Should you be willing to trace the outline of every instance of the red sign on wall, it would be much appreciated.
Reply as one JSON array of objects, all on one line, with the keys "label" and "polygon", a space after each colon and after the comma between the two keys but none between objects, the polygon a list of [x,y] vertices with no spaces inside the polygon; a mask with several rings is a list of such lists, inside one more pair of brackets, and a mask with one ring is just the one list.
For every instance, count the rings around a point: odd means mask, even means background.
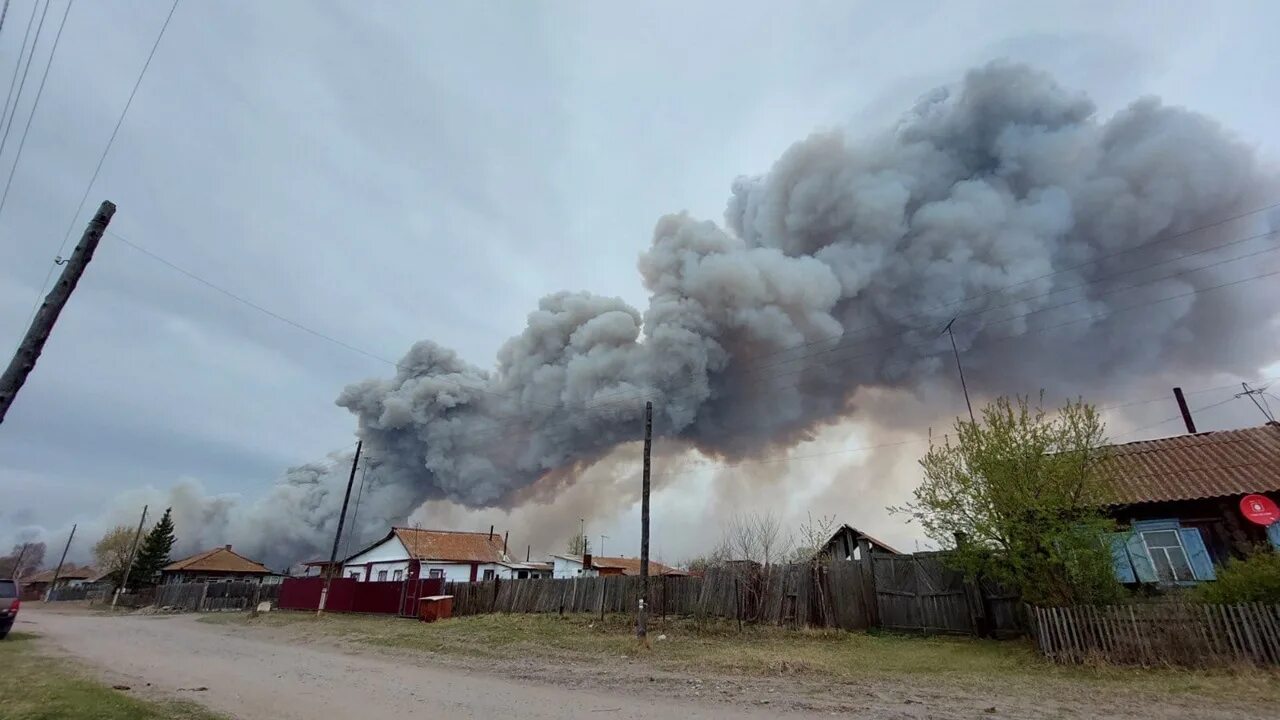
[{"label": "red sign on wall", "polygon": [[1256,494],[1244,496],[1240,503],[1241,513],[1250,521],[1259,525],[1267,526],[1280,521],[1280,507],[1268,497]]}]

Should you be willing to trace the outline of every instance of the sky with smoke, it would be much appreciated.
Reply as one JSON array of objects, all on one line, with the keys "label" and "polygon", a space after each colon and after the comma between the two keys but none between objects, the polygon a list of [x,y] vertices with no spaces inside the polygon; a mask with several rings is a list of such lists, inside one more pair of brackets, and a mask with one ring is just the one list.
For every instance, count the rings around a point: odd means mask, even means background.
[{"label": "sky with smoke", "polygon": [[[792,34],[755,59],[724,38],[694,49],[696,70],[662,86],[640,50],[656,40],[679,47],[685,30],[602,15],[566,20],[526,9],[495,27],[507,55],[468,50],[466,73],[497,81],[507,94],[479,94],[410,52],[394,15],[312,16],[273,46],[242,35],[188,45],[200,22],[282,28],[285,17],[241,4],[206,18],[175,18],[169,67],[158,65],[123,146],[141,159],[107,171],[106,187],[122,188],[120,233],[267,305],[396,363],[390,368],[281,328],[240,306],[223,307],[111,241],[85,282],[94,306],[68,318],[0,436],[10,451],[0,480],[16,500],[0,517],[0,536],[56,537],[72,519],[97,527],[124,520],[143,502],[173,506],[181,544],[190,550],[226,542],[277,565],[315,554],[329,543],[350,460],[351,426],[357,424],[368,455],[355,542],[378,535],[393,520],[462,528],[507,527],[536,554],[557,551],[583,517],[621,553],[633,542],[640,410],[654,401],[659,449],[656,525],[668,561],[695,554],[716,532],[706,518],[771,507],[791,521],[809,511],[831,512],[906,544],[913,534],[883,511],[909,487],[922,440],[964,409],[943,327],[951,318],[974,396],[1045,390],[1054,398],[1083,394],[1103,405],[1164,394],[1170,381],[1230,399],[1227,382],[1278,374],[1274,282],[1253,278],[1280,269],[1272,253],[1280,214],[1247,212],[1279,201],[1274,142],[1244,95],[1223,97],[1220,80],[1264,72],[1243,48],[1216,45],[1173,17],[1163,39],[1112,32],[1150,19],[1122,9],[1039,18],[1012,10],[955,42],[946,12],[916,13],[904,46],[934,46],[934,57],[866,66],[877,44],[866,28],[902,26],[905,16],[829,8],[764,24],[738,17],[742,37]],[[413,94],[359,81],[355,67],[329,66],[314,53],[344,22],[387,48],[358,64],[400,68]],[[234,159],[213,156],[170,131],[209,110],[180,86],[193,67],[204,73],[229,123],[217,131]],[[27,249],[26,269],[4,280],[5,334],[17,337],[42,259]],[[33,148],[49,169],[27,181],[52,187],[80,170],[54,130]],[[1115,416],[1117,432],[1161,420],[1168,406],[1127,408]],[[288,99],[326,119],[283,138]],[[267,57],[293,56],[275,80],[234,75]],[[294,179],[346,175],[353,166],[370,172],[326,190]],[[216,219],[183,215],[214,183]],[[1239,404],[1219,404],[1223,426],[1254,422]],[[225,42],[244,43],[228,71],[211,70]],[[178,150],[210,172],[198,181],[173,164]],[[135,61],[142,37],[117,49],[120,75]],[[25,208],[0,223],[39,228],[45,220]],[[608,25],[634,28],[619,46],[593,32]],[[101,140],[83,128],[61,128],[88,148]],[[234,194],[248,178],[272,203]],[[92,101],[52,94],[61,109]],[[63,82],[85,69],[68,59]],[[725,53],[759,67],[724,65]],[[1253,24],[1229,11],[1218,22]],[[392,98],[402,114],[376,112]]]}]

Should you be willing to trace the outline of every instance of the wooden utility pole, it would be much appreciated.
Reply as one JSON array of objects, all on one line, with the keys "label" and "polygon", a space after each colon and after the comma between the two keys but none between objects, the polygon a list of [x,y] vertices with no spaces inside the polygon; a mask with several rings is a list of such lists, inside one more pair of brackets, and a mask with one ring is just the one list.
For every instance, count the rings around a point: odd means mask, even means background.
[{"label": "wooden utility pole", "polygon": [[0,378],[0,423],[2,423],[18,392],[32,371],[59,316],[92,258],[102,236],[116,209],[115,205],[109,201],[104,201],[90,222],[70,258],[66,260],[59,258],[54,262],[64,265],[62,273],[33,318],[29,328],[10,363]]},{"label": "wooden utility pole", "polygon": [[23,542],[12,570],[12,577],[16,580],[21,578],[21,572],[22,562],[29,547],[29,543]]},{"label": "wooden utility pole", "polygon": [[362,448],[362,441],[358,441],[356,450],[352,465],[332,548],[331,555],[317,609],[317,615],[322,614],[325,609],[336,562],[337,554],[354,479]]},{"label": "wooden utility pole", "polygon": [[136,531],[125,568],[121,583],[114,593],[112,603],[112,610],[115,609],[119,596],[123,590],[127,587],[127,583],[135,556],[137,547],[147,514],[148,506],[144,505],[139,524]]},{"label": "wooden utility pole", "polygon": [[[55,570],[54,577],[47,590],[44,598],[45,602],[48,602],[52,592],[56,586],[59,579],[62,568],[72,540],[76,531],[77,525],[73,523],[73,527],[70,533],[59,562]],[[15,571],[15,579],[18,574]]]},{"label": "wooden utility pole", "polygon": [[949,336],[955,358],[965,400],[971,422],[976,424],[976,420],[972,408],[963,371],[957,346],[954,339],[953,326],[958,316],[951,320],[943,330]]},{"label": "wooden utility pole", "polygon": [[648,647],[647,630],[649,575],[650,502],[651,451],[652,441],[652,401],[645,405],[645,419],[642,474],[641,543],[640,571],[641,577],[641,590],[637,626],[637,638],[643,646]]}]

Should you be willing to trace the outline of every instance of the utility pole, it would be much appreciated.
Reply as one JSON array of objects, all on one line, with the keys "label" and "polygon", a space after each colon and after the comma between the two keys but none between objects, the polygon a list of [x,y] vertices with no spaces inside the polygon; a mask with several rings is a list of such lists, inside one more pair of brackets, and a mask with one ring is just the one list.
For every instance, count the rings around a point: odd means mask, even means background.
[{"label": "utility pole", "polygon": [[[74,523],[70,533],[59,562],[55,570],[54,577],[47,590],[44,599],[47,603],[59,579],[62,568],[77,527]],[[15,578],[18,576],[15,571]],[[23,549],[25,550],[25,543]]]},{"label": "utility pole", "polygon": [[29,546],[29,543],[24,542],[20,548],[19,553],[12,570],[12,577],[16,580],[21,578],[21,564],[24,557]]},{"label": "utility pole", "polygon": [[643,646],[648,647],[647,628],[649,577],[650,498],[651,455],[652,439],[652,401],[647,401],[645,407],[645,419],[642,474],[641,547],[640,569],[642,590],[639,605],[637,628],[637,638]]},{"label": "utility pole", "polygon": [[144,505],[141,516],[130,551],[121,584],[113,595],[112,606],[114,612],[120,593],[126,588],[137,547],[145,521],[148,507]]},{"label": "utility pole", "polygon": [[959,316],[955,316],[950,320],[942,332],[948,333],[953,350],[966,403],[969,415],[972,423],[976,424],[975,418],[969,396],[963,370],[953,332],[953,326]]},{"label": "utility pole", "polygon": [[1195,434],[1197,430],[1192,416],[1181,387],[1174,387],[1173,392],[1186,428],[1188,434]]},{"label": "utility pole", "polygon": [[59,316],[79,281],[116,209],[115,205],[109,201],[104,201],[89,223],[81,239],[69,259],[56,258],[54,262],[64,266],[62,273],[38,310],[15,354],[0,379],[0,423],[2,423],[18,392],[32,371]]},{"label": "utility pole", "polygon": [[317,609],[317,616],[324,612],[336,562],[337,555],[347,509],[362,448],[362,439],[357,445],[351,468],[332,548],[331,555]]},{"label": "utility pole", "polygon": [[609,536],[602,534],[600,536],[601,542],[598,551],[598,555],[603,558],[605,554],[604,549],[605,545],[604,542]]},{"label": "utility pole", "polygon": [[581,539],[580,548],[580,553],[584,558],[588,553],[588,546],[587,537],[585,531],[585,519],[580,517],[580,535]]},{"label": "utility pole", "polygon": [[1265,393],[1266,388],[1251,389],[1247,382],[1241,382],[1243,392],[1236,395],[1236,399],[1243,396],[1248,396],[1269,423],[1275,423],[1275,417],[1266,400]]}]

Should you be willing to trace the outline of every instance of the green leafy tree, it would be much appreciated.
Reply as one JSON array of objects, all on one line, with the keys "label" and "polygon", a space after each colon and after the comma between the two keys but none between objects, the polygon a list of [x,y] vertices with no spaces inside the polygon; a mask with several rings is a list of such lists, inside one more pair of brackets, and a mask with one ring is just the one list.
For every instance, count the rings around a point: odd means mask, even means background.
[{"label": "green leafy tree", "polygon": [[97,568],[107,573],[107,577],[113,587],[119,587],[124,573],[124,569],[128,561],[134,535],[135,529],[121,525],[108,530],[94,546],[93,553]]},{"label": "green leafy tree", "polygon": [[1103,539],[1115,524],[1100,512],[1107,499],[1107,487],[1100,462],[1106,455],[1105,427],[1095,408],[1082,402],[1069,403],[1052,415],[1024,398],[1000,398],[982,410],[980,421],[957,420],[953,435],[932,446],[921,462],[925,478],[908,505],[893,510],[908,514],[939,546],[953,548],[949,561],[972,577],[985,577],[1020,590],[1028,602],[1046,605],[1109,602],[1118,596],[1122,589],[1113,574],[1111,555]]},{"label": "green leafy tree", "polygon": [[159,582],[162,569],[170,562],[170,555],[175,539],[175,531],[170,508],[165,511],[162,517],[149,531],[140,545],[133,569],[129,577],[129,586],[133,589],[152,586]]},{"label": "green leafy tree", "polygon": [[1197,587],[1195,593],[1198,599],[1204,602],[1230,604],[1250,602],[1273,604],[1280,603],[1280,553],[1269,548],[1256,548],[1246,559],[1230,559],[1218,573],[1217,580]]}]

